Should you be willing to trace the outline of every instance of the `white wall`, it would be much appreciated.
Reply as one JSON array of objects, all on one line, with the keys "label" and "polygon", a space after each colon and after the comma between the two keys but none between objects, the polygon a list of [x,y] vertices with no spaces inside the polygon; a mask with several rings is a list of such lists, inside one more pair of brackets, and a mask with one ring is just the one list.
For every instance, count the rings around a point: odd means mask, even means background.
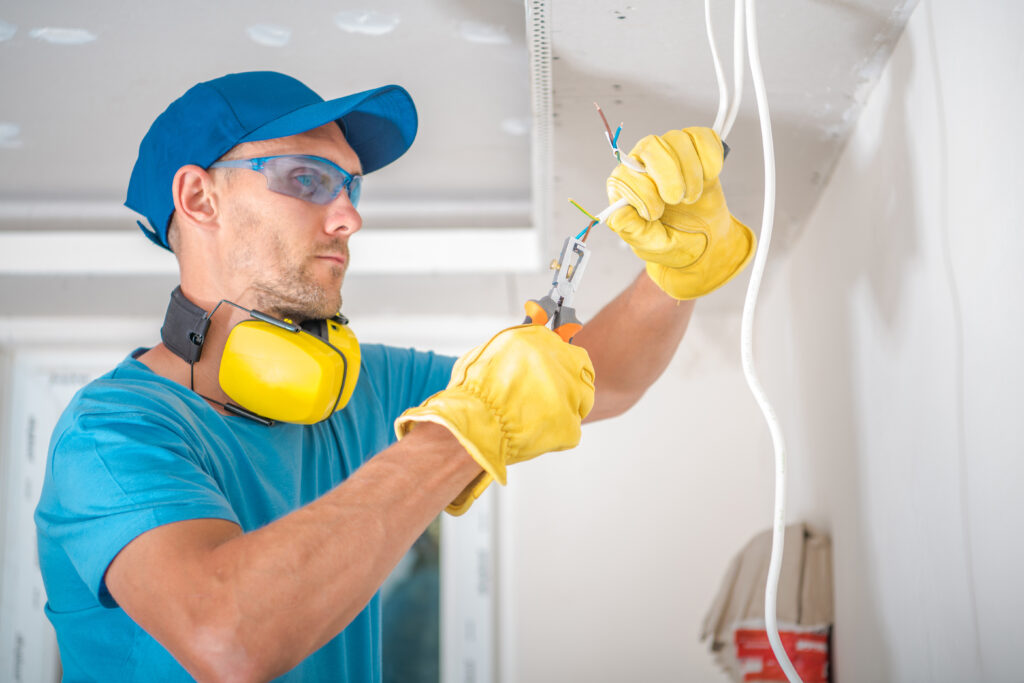
[{"label": "white wall", "polygon": [[[43,611],[46,593],[39,573],[33,515],[41,490],[50,435],[61,413],[79,387],[116,364],[133,346],[147,342],[153,329],[134,321],[74,318],[18,320],[0,316],[0,422],[0,539],[3,550],[0,566],[0,681],[57,681],[61,677],[55,635]],[[74,330],[74,341],[69,341],[68,330]]]},{"label": "white wall", "polygon": [[800,242],[768,274],[778,281],[762,311],[766,351],[788,362],[768,365],[769,387],[785,407],[793,449],[792,512],[822,523],[834,534],[837,623],[835,646],[838,678],[843,681],[1021,681],[1019,647],[1022,641],[1024,550],[1019,531],[1024,509],[1019,487],[1024,478],[1024,364],[1016,350],[1023,330],[1019,292],[1024,282],[1019,263],[1024,247],[1019,161],[1024,150],[1018,120],[1023,98],[1019,90],[1024,53],[1017,36],[1024,25],[1024,8],[1009,2],[960,3],[923,1],[911,19]]},{"label": "white wall", "polygon": [[514,604],[516,628],[503,681],[525,683],[556,681],[726,681],[714,665],[705,645],[698,643],[698,630],[730,558],[752,535],[771,522],[771,464],[768,436],[745,386],[738,363],[738,315],[697,313],[685,342],[664,376],[628,415],[585,427],[581,446],[571,453],[547,455],[511,470],[506,494],[513,510],[503,520],[511,537],[502,541],[511,559]]},{"label": "white wall", "polygon": [[[790,515],[829,529],[834,539],[837,623],[834,645],[837,680],[849,682],[914,681],[1019,681],[1024,607],[1024,546],[1019,533],[1024,501],[1024,363],[1015,352],[1021,337],[1022,175],[1018,166],[1024,151],[1020,127],[1023,8],[1010,2],[959,3],[921,2],[874,92],[818,206],[795,245],[774,254],[758,319],[757,360],[790,442]],[[665,377],[629,416],[585,430],[583,445],[573,454],[548,456],[511,472],[508,492],[513,504],[514,662],[505,664],[514,681],[721,680],[694,635],[729,558],[752,534],[770,523],[771,450],[766,431],[742,382],[737,362],[738,312],[721,311],[713,304],[699,307],[691,332]]]}]

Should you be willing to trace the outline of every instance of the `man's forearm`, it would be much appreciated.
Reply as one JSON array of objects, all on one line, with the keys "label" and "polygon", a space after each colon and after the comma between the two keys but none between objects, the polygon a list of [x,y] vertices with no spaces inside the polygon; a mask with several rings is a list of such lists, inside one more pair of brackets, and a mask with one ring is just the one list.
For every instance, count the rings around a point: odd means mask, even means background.
[{"label": "man's forearm", "polygon": [[589,321],[574,338],[574,342],[587,350],[595,367],[595,405],[587,421],[616,416],[631,407],[666,368],[686,330],[694,307],[694,301],[677,301],[663,292],[643,271],[636,280]]},{"label": "man's forearm", "polygon": [[[198,679],[266,679],[285,673],[337,634],[361,611],[398,561],[435,516],[481,471],[447,430],[432,424],[420,425],[404,439],[371,459],[343,484],[308,505],[256,531],[244,534],[233,524],[206,519],[180,523],[170,533],[185,533],[179,544],[195,557],[180,558],[165,578],[156,572],[144,577],[120,574],[113,563],[107,583],[116,599],[135,597],[124,609],[173,653]],[[142,584],[155,600],[129,594],[134,584]],[[196,545],[195,529],[204,534],[225,535]],[[161,553],[180,545],[163,537],[157,547]]]},{"label": "man's forearm", "polygon": [[224,547],[227,558],[221,566],[233,569],[238,588],[251,590],[249,597],[239,593],[239,601],[253,627],[250,644],[260,649],[277,647],[282,661],[292,660],[279,674],[301,661],[339,632],[361,611],[406,551],[440,512],[481,470],[444,428],[421,425],[404,440],[375,457],[337,489],[263,530],[238,539],[239,548]]}]

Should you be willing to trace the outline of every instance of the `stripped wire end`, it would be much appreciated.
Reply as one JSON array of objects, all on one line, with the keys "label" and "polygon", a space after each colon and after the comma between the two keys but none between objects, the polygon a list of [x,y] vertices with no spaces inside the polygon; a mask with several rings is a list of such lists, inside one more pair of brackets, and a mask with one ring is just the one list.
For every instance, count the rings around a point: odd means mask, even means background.
[{"label": "stripped wire end", "polygon": [[599,219],[585,209],[573,199],[569,198],[568,201],[574,206],[587,216],[587,217],[593,221],[598,221]]},{"label": "stripped wire end", "polygon": [[622,128],[621,122],[614,133],[613,133],[606,117],[598,104],[594,102],[595,107],[601,119],[605,129],[606,140],[611,148],[613,155],[619,163],[622,163],[621,151],[618,148],[618,141]]},{"label": "stripped wire end", "polygon": [[617,162],[638,173],[647,173],[644,165],[633,158],[622,154],[618,146],[620,136],[622,129],[621,122],[614,133],[613,133],[605,115],[599,105],[595,102],[594,104],[605,128],[606,138],[611,148],[613,155]]},{"label": "stripped wire end", "polygon": [[577,234],[575,239],[577,239],[585,242],[592,227],[596,225],[600,222],[600,219],[589,212],[574,200],[569,197],[569,202],[587,216],[592,221],[584,229]]},{"label": "stripped wire end", "polygon": [[585,243],[587,239],[592,228],[600,222],[595,219],[589,224],[581,232],[577,234],[575,239],[579,240]]},{"label": "stripped wire end", "polygon": [[609,124],[600,106],[594,101],[594,105],[602,121],[606,131],[606,136],[609,142],[609,144],[613,144],[613,137],[614,137]]}]

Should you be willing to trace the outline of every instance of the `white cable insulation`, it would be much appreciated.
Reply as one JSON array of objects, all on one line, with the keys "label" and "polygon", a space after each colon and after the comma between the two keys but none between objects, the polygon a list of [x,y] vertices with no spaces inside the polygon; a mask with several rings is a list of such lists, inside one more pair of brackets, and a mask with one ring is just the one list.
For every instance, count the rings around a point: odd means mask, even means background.
[{"label": "white cable insulation", "polygon": [[[709,0],[705,0],[706,27],[715,67],[720,96],[719,108],[713,128],[723,140],[730,134],[742,97],[744,28],[746,31],[747,49],[757,105],[763,146],[765,187],[762,223],[759,244],[753,263],[742,314],[740,347],[743,372],[750,390],[763,414],[772,438],[775,460],[775,482],[772,542],[765,596],[765,629],[773,652],[789,683],[803,683],[781,643],[777,621],[777,592],[784,547],[786,484],[786,446],[780,422],[758,378],[753,357],[753,328],[756,306],[770,245],[774,224],[776,182],[773,138],[763,73],[760,62],[754,0],[736,0],[734,19],[734,92],[723,127],[721,117],[729,98],[712,31]],[[594,216],[603,223],[615,211],[630,204],[624,197]]]},{"label": "white cable insulation", "polygon": [[733,66],[734,82],[729,109],[720,137],[724,140],[728,138],[737,117],[740,104],[742,98],[744,75],[744,31],[746,24],[744,17],[744,0],[735,0],[734,15],[734,45]]},{"label": "white cable insulation", "polygon": [[596,218],[601,222],[606,222],[606,219],[613,213],[620,208],[629,205],[629,201],[625,198],[622,198],[617,201],[606,208],[594,216]]},{"label": "white cable insulation", "polygon": [[745,0],[749,61],[757,105],[763,144],[765,191],[760,243],[756,253],[743,309],[741,329],[741,356],[744,375],[769,427],[775,452],[775,497],[771,551],[765,597],[765,617],[766,633],[775,656],[790,683],[803,683],[785,651],[778,633],[777,614],[777,595],[784,545],[786,485],[786,448],[780,423],[756,374],[753,355],[753,327],[755,310],[771,240],[775,207],[775,168],[773,139],[765,85],[759,57],[754,0]]},{"label": "white cable insulation", "polygon": [[712,128],[721,138],[721,134],[726,115],[729,102],[729,97],[725,73],[718,53],[713,31],[710,7],[711,0],[705,0],[705,20],[707,37],[713,61],[719,95],[719,105]]},{"label": "white cable insulation", "polygon": [[634,159],[627,154],[621,154],[620,162],[632,170],[639,173],[646,173],[646,168],[642,163]]}]

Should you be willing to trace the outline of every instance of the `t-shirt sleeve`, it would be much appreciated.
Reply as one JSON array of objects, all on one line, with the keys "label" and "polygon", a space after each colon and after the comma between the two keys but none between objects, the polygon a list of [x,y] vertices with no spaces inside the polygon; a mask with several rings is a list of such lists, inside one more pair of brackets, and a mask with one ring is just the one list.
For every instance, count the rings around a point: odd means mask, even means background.
[{"label": "t-shirt sleeve", "polygon": [[239,523],[212,474],[203,467],[202,452],[175,424],[148,413],[114,412],[76,415],[64,429],[54,434],[45,483],[36,518],[40,533],[60,546],[86,585],[103,605],[114,605],[102,579],[111,561],[130,541],[146,531],[165,524],[191,519],[216,518]]},{"label": "t-shirt sleeve", "polygon": [[387,424],[391,424],[404,410],[418,405],[448,385],[456,358],[431,352],[378,345],[366,345],[363,350],[364,364],[376,392],[384,408]]}]

